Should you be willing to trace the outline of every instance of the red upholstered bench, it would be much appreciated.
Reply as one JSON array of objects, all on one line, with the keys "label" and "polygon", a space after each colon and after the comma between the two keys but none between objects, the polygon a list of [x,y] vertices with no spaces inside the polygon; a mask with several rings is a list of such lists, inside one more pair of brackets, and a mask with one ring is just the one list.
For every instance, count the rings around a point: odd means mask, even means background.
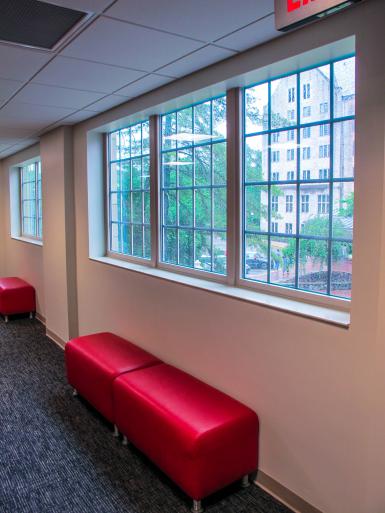
[{"label": "red upholstered bench", "polygon": [[0,313],[5,316],[5,321],[8,322],[8,316],[14,314],[26,313],[29,312],[31,319],[36,309],[35,295],[35,291],[34,287],[22,279],[15,277],[8,277],[6,278],[0,278]]},{"label": "red upholstered bench", "polygon": [[193,512],[201,511],[201,499],[237,480],[243,478],[243,484],[248,483],[248,474],[257,469],[258,437],[258,417],[252,410],[225,394],[181,371],[166,364],[161,364],[122,375],[115,379],[113,385],[115,420],[119,430],[138,448],[152,460],[193,499]]},{"label": "red upholstered bench", "polygon": [[74,389],[74,395],[78,393],[90,403],[111,422],[115,424],[115,419],[113,409],[112,384],[115,378],[121,374],[153,365],[161,362],[157,358],[126,340],[111,333],[106,332],[75,338],[68,342],[65,347],[65,357],[68,382]]}]

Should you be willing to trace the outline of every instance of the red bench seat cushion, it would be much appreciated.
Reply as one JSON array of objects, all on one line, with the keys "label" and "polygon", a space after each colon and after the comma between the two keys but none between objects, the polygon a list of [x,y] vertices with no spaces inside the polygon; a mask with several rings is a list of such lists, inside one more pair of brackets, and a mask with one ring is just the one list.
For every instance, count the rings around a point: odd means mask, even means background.
[{"label": "red bench seat cushion", "polygon": [[65,347],[65,356],[68,382],[101,413],[110,421],[114,422],[112,391],[112,381],[121,374],[153,365],[160,362],[157,358],[137,346],[118,336],[108,332],[104,332],[75,338],[68,342]]},{"label": "red bench seat cushion", "polygon": [[35,297],[35,291],[34,287],[22,279],[15,277],[8,277],[6,278],[0,278],[0,313],[3,315],[9,315],[30,312],[35,312],[36,308]]},{"label": "red bench seat cushion", "polygon": [[114,395],[115,421],[120,431],[151,459],[193,499],[199,500],[251,472],[257,469],[258,418],[252,410],[223,393],[176,368],[165,364],[155,366],[119,376],[114,382]]}]

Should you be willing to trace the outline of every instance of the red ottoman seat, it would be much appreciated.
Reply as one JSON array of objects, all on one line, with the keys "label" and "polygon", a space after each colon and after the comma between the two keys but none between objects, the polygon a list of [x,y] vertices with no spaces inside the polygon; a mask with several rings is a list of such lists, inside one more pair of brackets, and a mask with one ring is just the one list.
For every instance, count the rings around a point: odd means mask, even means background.
[{"label": "red ottoman seat", "polygon": [[15,277],[9,277],[5,278],[0,278],[0,313],[5,316],[5,320],[8,321],[8,315],[17,314],[30,312],[31,316],[36,311],[35,292],[34,287],[22,279]]},{"label": "red ottoman seat", "polygon": [[74,338],[65,345],[65,357],[68,381],[80,395],[88,401],[111,422],[115,423],[113,410],[112,385],[115,378],[121,374],[153,365],[161,362],[156,357],[124,339],[109,332],[105,332]]},{"label": "red ottoman seat", "polygon": [[194,500],[194,511],[201,511],[200,500],[210,494],[256,470],[257,466],[258,440],[258,417],[252,410],[225,394],[178,369],[166,364],[162,364],[119,376],[113,384],[115,415],[115,421],[119,429],[131,442],[151,459]]}]

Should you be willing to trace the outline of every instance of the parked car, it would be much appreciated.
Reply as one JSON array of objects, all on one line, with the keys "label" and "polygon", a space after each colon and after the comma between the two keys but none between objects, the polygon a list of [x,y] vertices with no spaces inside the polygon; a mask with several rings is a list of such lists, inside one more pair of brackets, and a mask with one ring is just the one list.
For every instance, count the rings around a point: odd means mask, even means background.
[{"label": "parked car", "polygon": [[267,269],[268,265],[268,263],[267,258],[261,255],[256,254],[253,256],[247,256],[245,262],[245,264],[249,266],[251,270],[252,269]]}]

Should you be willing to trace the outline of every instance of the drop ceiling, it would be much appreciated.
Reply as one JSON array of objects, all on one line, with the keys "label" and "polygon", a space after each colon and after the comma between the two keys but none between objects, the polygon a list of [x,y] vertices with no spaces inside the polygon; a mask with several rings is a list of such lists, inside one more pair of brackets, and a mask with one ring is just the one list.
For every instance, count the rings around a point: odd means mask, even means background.
[{"label": "drop ceiling", "polygon": [[195,0],[191,2],[175,0],[49,0],[53,4],[85,11],[90,14],[88,20],[63,43],[51,51],[0,43],[0,159],[12,154],[38,141],[38,137],[55,126],[77,123],[206,66],[227,58],[279,35],[274,28],[274,0]]}]

